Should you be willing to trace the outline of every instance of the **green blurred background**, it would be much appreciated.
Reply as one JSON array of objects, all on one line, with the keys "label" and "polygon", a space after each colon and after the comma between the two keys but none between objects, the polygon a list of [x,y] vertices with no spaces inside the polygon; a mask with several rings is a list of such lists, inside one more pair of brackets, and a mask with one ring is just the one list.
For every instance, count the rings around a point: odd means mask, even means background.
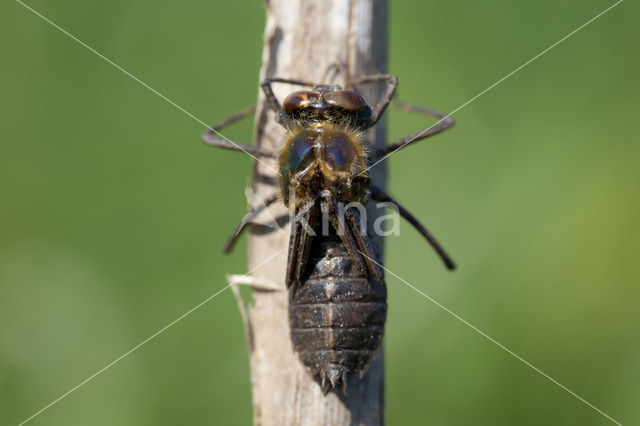
[{"label": "green blurred background", "polygon": [[[253,165],[245,155],[209,149],[198,141],[203,127],[18,4],[9,0],[0,5],[0,126],[0,425],[17,424],[225,285],[224,274],[246,271],[246,238],[232,256],[223,256],[218,248],[246,209],[244,193]],[[625,425],[640,424],[640,261],[638,112],[640,108],[639,5],[628,0],[455,115],[459,123],[453,130],[395,155],[390,162],[390,191],[432,229],[460,264],[459,272],[447,273],[426,243],[407,226],[401,236],[387,239],[387,267]],[[386,340],[387,416],[389,425],[607,425],[608,420],[389,275],[389,316]],[[28,4],[206,122],[214,122],[255,101],[265,12],[260,1],[114,1],[104,2],[31,0]],[[247,425],[252,419],[248,362],[241,323],[233,295],[228,290],[33,420],[32,425]],[[390,71],[400,76],[400,99],[449,112],[613,3],[605,0],[516,2],[463,0],[393,3],[390,8]],[[401,137],[425,124],[419,116],[391,111],[390,137]],[[250,140],[252,123],[248,120],[224,133],[232,139]]]}]

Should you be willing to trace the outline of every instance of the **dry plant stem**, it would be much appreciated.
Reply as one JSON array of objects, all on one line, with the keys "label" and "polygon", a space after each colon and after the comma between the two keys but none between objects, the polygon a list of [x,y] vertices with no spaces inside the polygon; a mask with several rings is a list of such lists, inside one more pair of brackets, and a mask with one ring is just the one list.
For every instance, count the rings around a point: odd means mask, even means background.
[{"label": "dry plant stem", "polygon": [[[255,424],[263,426],[323,425],[382,425],[384,421],[384,391],[383,358],[380,352],[363,378],[351,377],[346,397],[332,392],[324,396],[320,387],[307,372],[292,349],[289,335],[288,296],[287,291],[265,291],[253,290],[254,304],[248,312],[249,333],[252,344],[250,356]],[[336,77],[333,83],[345,84],[345,73],[326,72],[330,67],[346,69],[352,77],[385,72],[387,57],[387,0],[269,0],[260,80],[269,77],[283,77],[325,83],[322,79],[325,74]],[[284,287],[289,226],[285,230],[265,233],[252,232],[249,241],[249,268],[259,264],[279,249],[283,253],[254,272],[254,277],[271,281]],[[273,113],[264,102],[264,96],[260,92],[256,120],[256,143],[263,149],[279,151],[282,144],[283,129],[273,121]],[[253,186],[255,192],[264,199],[278,190],[276,175],[265,166],[255,163]],[[382,119],[368,135],[370,145],[379,147],[385,144],[385,123]],[[376,104],[382,89],[375,84],[356,88],[372,104]],[[371,170],[373,181],[379,187],[385,187],[385,168],[380,165]],[[281,84],[274,84],[275,95],[281,100],[290,92],[300,88]],[[378,210],[370,203],[367,222],[372,223]],[[275,217],[286,212],[282,204],[272,206]],[[381,249],[382,241],[374,238],[373,243]]]}]

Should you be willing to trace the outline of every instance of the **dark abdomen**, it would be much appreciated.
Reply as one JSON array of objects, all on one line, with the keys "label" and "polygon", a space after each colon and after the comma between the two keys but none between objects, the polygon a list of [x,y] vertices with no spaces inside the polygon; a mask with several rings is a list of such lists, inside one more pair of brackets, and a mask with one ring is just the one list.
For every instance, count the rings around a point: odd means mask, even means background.
[{"label": "dark abdomen", "polygon": [[338,238],[317,236],[314,240],[302,283],[294,283],[290,289],[289,314],[293,347],[298,353],[302,361],[320,381],[325,394],[331,388],[341,386],[345,391],[347,378],[355,373],[363,373],[382,342],[387,309],[385,284],[369,278],[357,267]]}]

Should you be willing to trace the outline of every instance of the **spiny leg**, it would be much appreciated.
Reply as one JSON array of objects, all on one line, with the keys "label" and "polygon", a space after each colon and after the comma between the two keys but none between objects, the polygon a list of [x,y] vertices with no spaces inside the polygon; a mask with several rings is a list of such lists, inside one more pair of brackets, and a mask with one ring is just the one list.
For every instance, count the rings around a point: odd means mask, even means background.
[{"label": "spiny leg", "polygon": [[282,78],[275,77],[273,78],[268,78],[262,81],[260,85],[266,97],[266,100],[270,108],[276,113],[281,107],[281,106],[274,93],[272,87],[272,83],[283,83],[310,87],[314,87],[316,85],[314,83],[306,81],[294,79]]},{"label": "spiny leg", "polygon": [[361,220],[361,216],[359,210],[356,208],[350,208],[345,212],[347,224],[359,248],[359,252],[362,254],[373,279],[380,282],[382,278],[380,269],[373,259],[377,258],[376,257],[370,244],[370,241],[366,233],[366,225],[362,227]]},{"label": "spiny leg", "polygon": [[253,106],[242,110],[219,123],[209,128],[206,132],[202,134],[201,138],[205,144],[212,146],[236,151],[240,151],[248,153],[257,157],[276,157],[273,153],[263,150],[257,146],[233,142],[219,136],[218,131],[227,126],[241,119],[249,116],[255,112],[255,106]]},{"label": "spiny leg", "polygon": [[393,105],[396,107],[407,111],[416,112],[426,115],[432,116],[441,119],[435,124],[430,126],[423,130],[403,138],[398,141],[384,147],[376,150],[371,160],[373,162],[379,161],[381,158],[406,146],[446,130],[454,125],[455,121],[452,117],[431,109],[409,104],[401,103],[394,100]]},{"label": "spiny leg", "polygon": [[449,270],[453,270],[457,267],[454,262],[445,250],[430,232],[407,210],[395,200],[378,187],[372,186],[371,189],[371,196],[374,201],[390,203],[395,206],[402,217],[406,219],[430,244],[435,250],[445,265]]},{"label": "spiny leg", "polygon": [[248,213],[244,216],[241,222],[236,228],[233,234],[229,238],[226,242],[223,247],[223,252],[228,253],[232,250],[234,245],[248,225],[263,211],[268,207],[279,199],[278,193],[274,193],[267,198],[262,200],[262,204],[255,209]]},{"label": "spiny leg", "polygon": [[380,82],[385,81],[387,84],[385,90],[377,104],[373,109],[370,126],[373,126],[379,119],[390,103],[397,88],[398,84],[398,79],[396,76],[388,74],[376,74],[372,75],[369,75],[357,78],[348,82],[347,87],[352,87],[363,84]]}]

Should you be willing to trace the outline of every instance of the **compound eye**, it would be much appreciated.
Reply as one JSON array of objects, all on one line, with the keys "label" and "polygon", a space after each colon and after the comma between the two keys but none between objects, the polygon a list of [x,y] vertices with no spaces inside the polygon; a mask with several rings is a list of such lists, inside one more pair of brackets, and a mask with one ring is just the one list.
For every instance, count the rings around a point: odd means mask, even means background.
[{"label": "compound eye", "polygon": [[356,150],[353,142],[347,134],[339,131],[325,131],[321,140],[322,154],[322,159],[332,170],[349,171],[356,158]]},{"label": "compound eye", "polygon": [[313,148],[315,143],[316,133],[312,131],[304,131],[296,135],[288,149],[287,152],[288,157],[283,165],[283,172],[289,172],[294,173],[307,167],[314,159]]},{"label": "compound eye", "polygon": [[335,106],[348,111],[356,113],[363,112],[368,107],[364,98],[356,92],[349,90],[332,91],[325,94],[324,98],[328,105]]},{"label": "compound eye", "polygon": [[320,94],[312,91],[298,91],[292,93],[286,97],[282,104],[283,111],[288,115],[291,115],[297,111],[310,107],[320,99]]}]

